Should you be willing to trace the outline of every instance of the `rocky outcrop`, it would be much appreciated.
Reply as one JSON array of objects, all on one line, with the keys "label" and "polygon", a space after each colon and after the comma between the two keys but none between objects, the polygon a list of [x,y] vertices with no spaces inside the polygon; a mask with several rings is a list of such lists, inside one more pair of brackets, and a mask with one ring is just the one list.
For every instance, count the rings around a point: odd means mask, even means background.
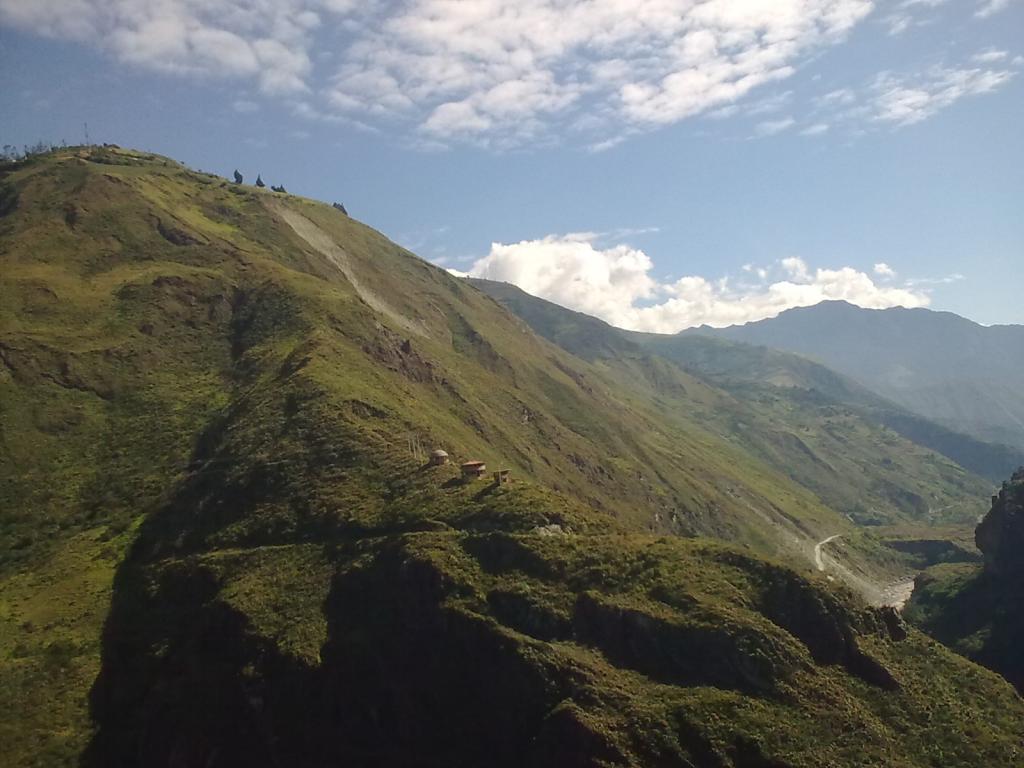
[{"label": "rocky outcrop", "polygon": [[1015,472],[992,499],[992,508],[975,530],[975,541],[983,556],[983,566],[945,564],[933,567],[918,577],[912,599],[907,612],[908,619],[940,641],[978,663],[1000,673],[1020,691],[1024,691],[1024,655],[1020,651],[1024,638],[1024,613],[1020,598],[1024,582],[1024,467]]},{"label": "rocky outcrop", "polygon": [[800,640],[807,648],[816,663],[827,665],[840,665],[853,675],[877,687],[887,690],[894,690],[900,687],[898,681],[888,669],[860,647],[857,636],[869,634],[879,635],[898,642],[906,638],[906,630],[892,625],[883,612],[867,612],[859,616],[845,609],[837,598],[828,593],[815,589],[791,572],[765,565],[750,559],[748,567],[759,570],[763,587],[759,608],[764,616]]},{"label": "rocky outcrop", "polygon": [[975,534],[976,545],[983,552],[985,572],[1001,576],[1024,577],[1024,467],[1012,475],[1010,481],[1004,483],[998,495],[994,496],[991,510],[977,527]]},{"label": "rocky outcrop", "polygon": [[657,611],[646,605],[630,605],[589,590],[576,600],[574,622],[577,638],[584,643],[597,647],[615,665],[635,670],[662,684],[680,686],[707,686],[764,695],[777,694],[779,680],[787,680],[801,664],[791,648],[777,638],[745,627],[732,626],[720,621],[687,620],[671,611]]},{"label": "rocky outcrop", "polygon": [[176,246],[185,246],[201,244],[203,241],[194,235],[179,227],[172,225],[165,224],[161,218],[155,216],[155,225],[158,232],[165,240]]}]

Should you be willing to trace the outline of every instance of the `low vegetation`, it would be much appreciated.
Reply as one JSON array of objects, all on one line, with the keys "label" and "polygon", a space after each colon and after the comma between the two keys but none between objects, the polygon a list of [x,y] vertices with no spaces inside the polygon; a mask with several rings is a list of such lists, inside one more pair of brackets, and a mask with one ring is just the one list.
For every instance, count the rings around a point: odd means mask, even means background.
[{"label": "low vegetation", "polygon": [[[812,572],[813,542],[855,526],[704,413],[729,396],[661,361],[635,360],[646,384],[626,386],[628,370],[580,358],[537,336],[490,297],[417,258],[329,206],[196,173],[162,157],[108,147],[56,151],[3,167],[0,183],[9,204],[0,219],[0,506],[0,688],[5,756],[15,765],[153,766],[381,764],[500,765],[1012,765],[1020,761],[1019,727],[1024,707],[1008,685]],[[895,553],[870,538],[852,538],[853,565],[884,572]],[[508,485],[464,481],[456,464],[474,457],[512,473]],[[455,463],[431,468],[425,459],[432,448],[445,447]]]}]

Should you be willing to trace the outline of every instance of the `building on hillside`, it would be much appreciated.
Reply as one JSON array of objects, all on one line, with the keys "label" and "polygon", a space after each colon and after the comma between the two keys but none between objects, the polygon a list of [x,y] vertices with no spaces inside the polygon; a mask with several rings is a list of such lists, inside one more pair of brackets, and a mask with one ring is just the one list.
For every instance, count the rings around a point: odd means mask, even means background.
[{"label": "building on hillside", "polygon": [[511,471],[510,469],[501,469],[493,473],[494,483],[496,485],[500,485],[509,483],[511,479],[510,475]]},{"label": "building on hillside", "polygon": [[429,464],[433,466],[438,466],[447,464],[449,461],[449,454],[442,449],[436,449],[430,454]]},{"label": "building on hillside", "polygon": [[463,477],[471,479],[475,479],[483,476],[486,472],[486,466],[485,462],[478,460],[473,460],[462,463],[461,468]]}]

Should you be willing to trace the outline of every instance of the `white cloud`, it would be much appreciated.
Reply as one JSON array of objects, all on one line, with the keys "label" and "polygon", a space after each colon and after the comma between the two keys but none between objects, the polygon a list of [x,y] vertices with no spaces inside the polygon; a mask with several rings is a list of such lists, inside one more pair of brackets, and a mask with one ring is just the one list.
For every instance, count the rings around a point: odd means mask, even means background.
[{"label": "white cloud", "polygon": [[50,37],[75,40],[97,46],[129,64],[163,72],[211,77],[247,78],[255,81],[264,94],[285,95],[306,91],[312,68],[310,53],[314,41],[313,32],[321,23],[320,11],[331,10],[330,3],[319,0],[31,0],[0,0],[0,23]]},{"label": "white cloud", "polygon": [[791,117],[785,117],[777,120],[765,121],[758,123],[755,127],[755,134],[762,137],[777,135],[787,130],[795,124],[795,120]]},{"label": "white cloud", "polygon": [[[489,254],[475,262],[465,275],[513,283],[532,294],[601,318],[619,327],[667,333],[702,324],[722,326],[772,317],[789,308],[815,304],[824,300],[841,299],[865,307],[926,306],[930,300],[923,290],[876,284],[869,275],[847,266],[836,269],[811,268],[804,260],[793,256],[782,260],[768,269],[745,265],[743,279],[735,284],[727,277],[714,280],[692,275],[675,280],[656,280],[651,259],[641,250],[623,244],[601,247],[592,234],[582,233],[507,244],[493,243]],[[757,282],[746,282],[757,275]]]},{"label": "white cloud", "polygon": [[880,74],[871,85],[871,101],[867,109],[869,118],[875,121],[903,126],[923,121],[964,97],[988,93],[1007,83],[1014,75],[1013,71],[972,68],[952,68],[936,67],[921,75],[913,77],[902,77],[887,73]]},{"label": "white cloud", "polygon": [[[793,91],[771,92],[771,84],[784,81],[823,50],[844,40],[877,6],[870,0],[405,0],[0,0],[0,25],[92,45],[129,64],[176,75],[235,79],[307,117],[342,122],[370,131],[386,125],[409,132],[412,145],[440,150],[457,141],[498,148],[546,145],[568,137],[593,153],[607,150],[639,133],[694,116],[761,116],[754,133],[767,136],[793,127],[783,115],[794,112]],[[997,64],[1010,59],[1006,52],[989,49],[958,67],[932,70],[916,78],[886,75],[860,95],[872,104],[859,118],[903,125],[924,119],[965,95],[993,90],[1012,77]],[[917,25],[925,12],[949,0],[891,0],[885,21],[905,17]],[[836,111],[853,104],[858,95],[848,87],[824,95],[813,109]],[[1014,0],[977,0],[976,15],[985,17],[1007,8]],[[830,115],[817,117],[806,135],[821,135],[823,125],[840,123]]]},{"label": "white cloud", "polygon": [[592,153],[599,153],[607,151],[619,145],[626,139],[626,135],[618,135],[610,138],[595,142],[587,146],[587,150]]},{"label": "white cloud", "polygon": [[[426,143],[464,140],[498,147],[540,142],[581,128],[580,116],[593,118],[579,140],[595,150],[606,149],[625,136],[739,102],[765,84],[785,79],[820,49],[837,43],[872,11],[873,0],[476,0],[469,2],[447,0],[100,0],[0,0],[0,23],[43,35],[91,44],[130,64],[171,73],[246,80],[270,96],[316,98],[315,107],[357,119],[394,120],[417,129]],[[781,107],[766,101],[760,108],[767,112]]]},{"label": "white cloud", "polygon": [[896,276],[896,272],[885,262],[881,262],[874,265],[873,270],[876,274],[882,277],[891,278]]},{"label": "white cloud", "polygon": [[975,14],[979,18],[987,18],[996,14],[1008,8],[1013,0],[980,0],[978,9]]},{"label": "white cloud", "polygon": [[913,24],[914,20],[912,15],[905,13],[897,13],[887,16],[884,20],[888,27],[888,33],[891,37],[900,35],[904,32]]},{"label": "white cloud", "polygon": [[849,88],[842,88],[831,91],[825,94],[818,99],[819,106],[826,107],[832,107],[838,105],[849,105],[856,101],[857,97],[855,92]]},{"label": "white cloud", "polygon": [[804,136],[822,136],[830,130],[829,124],[820,122],[808,126],[800,131],[800,134]]},{"label": "white cloud", "polygon": [[774,94],[753,102],[745,109],[745,114],[753,116],[778,112],[784,109],[792,102],[794,93],[791,89],[783,92]]},{"label": "white cloud", "polygon": [[959,273],[951,273],[953,274],[935,278],[913,278],[906,281],[907,287],[912,287],[934,285],[948,285],[966,279],[964,275]]},{"label": "white cloud", "polygon": [[929,19],[922,19],[920,16],[925,9],[930,10],[946,4],[949,0],[905,0],[899,3],[894,11],[881,20],[888,26],[888,33],[892,36],[900,35],[912,26],[919,26],[929,23]]},{"label": "white cloud", "polygon": [[572,124],[581,111],[594,116],[590,146],[596,152],[614,145],[627,129],[648,129],[737,102],[760,85],[788,77],[796,65],[813,50],[838,41],[873,8],[869,0],[708,0],[699,4],[689,0],[491,0],[457,4],[446,0],[414,0],[405,4],[349,49],[331,91],[338,108],[369,112],[380,111],[418,123],[425,133],[437,139],[532,141],[557,125]]},{"label": "white cloud", "polygon": [[999,50],[992,48],[990,48],[971,57],[971,61],[978,63],[992,63],[1004,60],[1009,56],[1008,51]]},{"label": "white cloud", "polygon": [[622,244],[601,250],[595,245],[592,233],[578,233],[511,244],[493,243],[489,255],[475,262],[468,272],[473,276],[514,283],[529,293],[547,298],[565,306],[620,323],[625,315],[637,302],[656,297],[659,286],[650,274],[654,264],[644,252]]},{"label": "white cloud", "polygon": [[[952,65],[945,64],[933,66],[923,71],[897,73],[886,71],[880,73],[856,90],[848,87],[833,90],[817,98],[810,113],[821,124],[827,124],[837,129],[847,128],[855,137],[869,130],[895,126],[899,128],[921,122],[932,117],[966,97],[992,93],[1005,85],[1017,75],[1015,59],[1008,62],[1009,53],[989,47]],[[916,0],[917,4],[941,3],[945,0]],[[817,129],[813,126],[800,133],[815,135]]]}]

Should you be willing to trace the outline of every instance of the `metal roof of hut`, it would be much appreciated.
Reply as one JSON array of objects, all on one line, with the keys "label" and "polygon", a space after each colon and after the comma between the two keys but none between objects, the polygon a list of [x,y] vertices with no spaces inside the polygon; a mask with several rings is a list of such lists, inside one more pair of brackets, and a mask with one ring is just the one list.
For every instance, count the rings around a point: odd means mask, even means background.
[{"label": "metal roof of hut", "polygon": [[481,477],[486,471],[486,466],[485,462],[478,460],[472,460],[463,463],[461,466],[461,472],[464,477]]}]

